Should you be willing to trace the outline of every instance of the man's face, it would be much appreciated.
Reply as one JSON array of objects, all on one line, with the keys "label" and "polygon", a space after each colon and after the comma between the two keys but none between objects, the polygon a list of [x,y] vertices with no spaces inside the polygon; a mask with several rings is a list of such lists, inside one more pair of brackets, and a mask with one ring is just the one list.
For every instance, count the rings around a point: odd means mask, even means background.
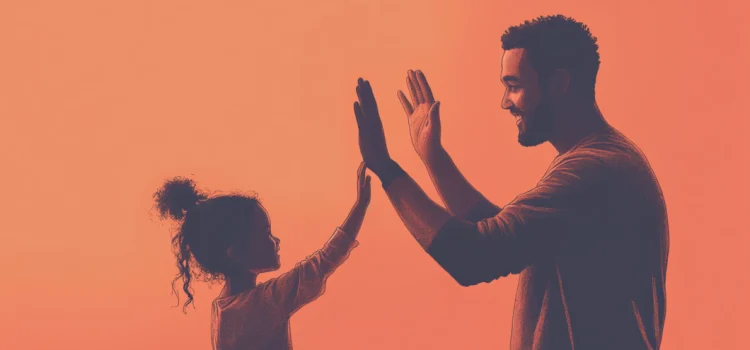
[{"label": "man's face", "polygon": [[504,52],[501,70],[502,82],[506,88],[502,101],[502,109],[508,109],[515,118],[519,131],[518,141],[521,145],[529,147],[538,145],[547,141],[552,128],[552,109],[541,88],[538,74],[531,66],[525,49],[512,49]]}]

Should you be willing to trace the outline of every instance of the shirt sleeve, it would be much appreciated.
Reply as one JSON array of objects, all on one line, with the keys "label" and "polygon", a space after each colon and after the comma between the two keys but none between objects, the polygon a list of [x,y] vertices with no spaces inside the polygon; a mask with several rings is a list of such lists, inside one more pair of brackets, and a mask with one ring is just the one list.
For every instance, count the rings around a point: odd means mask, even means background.
[{"label": "shirt sleeve", "polygon": [[465,215],[465,220],[476,224],[479,220],[490,218],[497,215],[500,212],[501,208],[483,198]]},{"label": "shirt sleeve", "polygon": [[602,163],[592,157],[583,155],[568,158],[553,166],[545,177],[531,190],[517,197],[493,216],[473,222],[455,217],[450,218],[437,234],[427,252],[460,284],[466,286],[490,281],[507,275],[520,273],[527,266],[552,253],[560,241],[570,230],[575,221],[586,215],[586,210],[595,200],[596,190],[603,171]]},{"label": "shirt sleeve", "polygon": [[316,299],[324,293],[326,280],[348,257],[351,250],[357,246],[358,242],[349,234],[338,228],[323,247],[304,260],[296,264],[293,269],[266,283],[264,287],[264,298],[269,306],[274,309],[270,314],[276,315],[282,320],[287,319],[300,308],[306,304]]}]

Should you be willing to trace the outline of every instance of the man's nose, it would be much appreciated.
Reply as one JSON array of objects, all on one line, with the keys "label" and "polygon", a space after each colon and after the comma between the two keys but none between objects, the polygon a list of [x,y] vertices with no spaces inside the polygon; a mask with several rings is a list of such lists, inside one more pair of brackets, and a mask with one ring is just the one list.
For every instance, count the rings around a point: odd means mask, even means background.
[{"label": "man's nose", "polygon": [[512,101],[507,97],[507,93],[504,93],[504,94],[501,101],[501,108],[506,109],[506,110],[511,108],[513,105]]}]

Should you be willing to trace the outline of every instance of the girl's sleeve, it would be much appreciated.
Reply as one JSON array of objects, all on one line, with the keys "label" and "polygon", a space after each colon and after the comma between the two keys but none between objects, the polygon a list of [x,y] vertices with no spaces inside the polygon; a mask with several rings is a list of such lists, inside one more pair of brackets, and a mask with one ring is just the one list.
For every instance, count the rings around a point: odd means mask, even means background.
[{"label": "girl's sleeve", "polygon": [[348,257],[351,250],[359,244],[354,237],[337,227],[334,233],[323,247],[302,261],[296,264],[293,269],[274,279],[264,284],[264,299],[269,307],[274,309],[272,313],[279,316],[281,320],[287,319],[300,308],[316,299],[324,293],[326,280]]}]

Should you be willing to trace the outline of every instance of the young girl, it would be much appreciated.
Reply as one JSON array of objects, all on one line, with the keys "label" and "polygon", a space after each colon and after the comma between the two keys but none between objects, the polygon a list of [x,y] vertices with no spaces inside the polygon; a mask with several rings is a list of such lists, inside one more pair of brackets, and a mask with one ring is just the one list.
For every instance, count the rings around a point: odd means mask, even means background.
[{"label": "young girl", "polygon": [[166,182],[154,196],[163,219],[169,216],[181,223],[178,233],[173,239],[180,272],[173,283],[182,278],[184,291],[188,297],[185,307],[194,300],[190,290],[190,283],[196,273],[206,281],[221,280],[225,281],[223,289],[212,305],[212,345],[214,350],[251,349],[291,349],[289,318],[300,308],[323,294],[327,277],[346,260],[350,251],[358,244],[356,239],[370,200],[370,176],[365,176],[366,165],[361,162],[358,172],[358,186],[357,199],[349,215],[341,226],[337,228],[324,247],[298,264],[289,272],[260,284],[256,283],[257,274],[277,270],[280,266],[278,251],[280,240],[272,234],[268,214],[255,196],[229,195],[210,197],[196,190],[193,180],[178,177]]}]

